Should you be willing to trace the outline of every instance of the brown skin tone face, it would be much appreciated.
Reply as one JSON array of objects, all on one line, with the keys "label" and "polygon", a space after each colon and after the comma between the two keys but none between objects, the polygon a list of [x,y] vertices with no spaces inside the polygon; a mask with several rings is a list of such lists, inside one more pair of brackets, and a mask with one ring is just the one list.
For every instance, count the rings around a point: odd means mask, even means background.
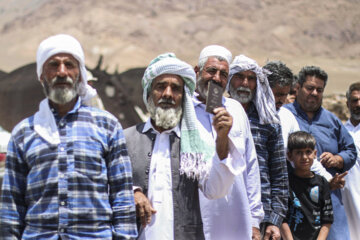
[{"label": "brown skin tone face", "polygon": [[302,86],[299,87],[298,94],[296,99],[300,106],[303,111],[307,114],[309,119],[312,119],[316,111],[321,107],[325,85],[324,81],[314,76],[307,76],[305,81]]},{"label": "brown skin tone face", "polygon": [[[238,88],[239,87],[249,88],[252,93],[253,97],[254,96],[257,85],[257,78],[256,74],[252,71],[250,70],[246,70],[248,71],[244,71],[236,73],[232,78],[230,83],[234,89]],[[237,94],[239,95],[241,95],[239,94],[248,96],[250,95],[248,92],[244,91],[238,91]],[[246,109],[248,108],[248,105],[251,100],[251,98],[248,103],[241,103],[245,110]]]},{"label": "brown skin tone face", "polygon": [[[80,73],[80,69],[78,61],[70,54],[63,53],[59,53],[50,57],[43,65],[43,71],[40,78],[41,82],[47,81],[49,85],[52,78],[57,77],[70,77],[76,84],[76,80],[81,81],[81,77],[79,78]],[[51,107],[54,107],[60,116],[63,116],[69,111],[73,108],[78,98],[75,98],[69,102],[65,104],[56,104],[50,100]],[[74,86],[66,82],[60,84],[56,84],[52,87],[57,88],[71,88]]]},{"label": "brown skin tone face", "polygon": [[277,84],[272,88],[272,90],[275,100],[276,108],[277,112],[284,104],[286,104],[287,97],[290,91],[290,86],[284,86],[282,87]]},{"label": "brown skin tone face", "polygon": [[229,66],[227,62],[228,61],[220,61],[215,57],[209,57],[208,61],[205,64],[202,71],[200,73],[200,69],[197,65],[194,70],[195,70],[197,78],[201,75],[201,80],[197,82],[198,88],[196,91],[200,94],[198,98],[198,99],[204,103],[206,103],[206,98],[199,92],[199,88],[201,88],[207,91],[209,81],[212,80],[222,86],[225,91],[225,89],[227,84],[227,80],[229,72]]},{"label": "brown skin tone face", "polygon": [[355,126],[357,126],[360,122],[360,118],[356,117],[359,116],[360,116],[360,91],[358,90],[353,90],[350,95],[350,97],[347,101],[347,105],[349,109],[351,114],[350,119],[351,123]]},{"label": "brown skin tone face", "polygon": [[287,155],[288,155],[288,159],[294,163],[295,169],[295,174],[300,177],[308,178],[313,176],[313,174],[310,170],[313,163],[314,159],[316,156],[316,150],[314,150],[310,148],[304,148],[302,149],[292,149],[294,150],[288,152]]},{"label": "brown skin tone face", "polygon": [[[164,74],[155,78],[152,83],[151,87],[151,91],[150,93],[154,102],[155,107],[160,107],[164,109],[171,108],[175,108],[179,107],[182,103],[183,96],[184,90],[184,81],[180,76],[172,74]],[[159,99],[164,99],[174,101],[174,104],[167,102],[159,103]],[[156,126],[152,120],[152,122],[154,127],[160,132],[167,130],[160,127]]]}]

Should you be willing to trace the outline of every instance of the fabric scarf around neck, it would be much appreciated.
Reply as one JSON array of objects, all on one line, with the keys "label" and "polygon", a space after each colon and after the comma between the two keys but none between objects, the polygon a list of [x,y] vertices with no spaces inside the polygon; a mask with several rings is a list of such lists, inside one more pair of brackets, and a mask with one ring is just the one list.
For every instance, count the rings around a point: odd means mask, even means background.
[{"label": "fabric scarf around neck", "polygon": [[[64,34],[59,34],[50,37],[42,41],[38,47],[36,59],[37,69],[37,74],[39,82],[43,71],[43,65],[49,58],[57,54],[62,53],[70,54],[79,62],[80,74],[81,76],[78,93],[82,101],[86,101],[97,95],[96,90],[87,84],[87,74],[85,66],[85,59],[83,50],[79,42],[72,36]],[[39,135],[49,143],[55,145],[60,143],[60,139],[54,116],[50,109],[48,99],[42,100],[39,106],[39,111],[35,113],[34,120],[34,129]]]},{"label": "fabric scarf around neck", "polygon": [[211,147],[209,146],[201,139],[197,125],[198,124],[194,107],[192,101],[192,97],[195,90],[196,82],[196,76],[192,67],[188,64],[180,60],[172,53],[166,53],[160,55],[151,61],[144,74],[142,81],[144,103],[147,104],[149,91],[151,88],[152,81],[158,76],[165,74],[172,74],[180,76],[184,80],[183,111],[181,122],[180,157],[180,173],[183,174],[185,173],[187,177],[195,179],[200,179],[204,177],[208,174],[208,164],[212,156],[210,156],[211,151]]},{"label": "fabric scarf around neck", "polygon": [[257,84],[255,96],[252,100],[257,110],[259,116],[260,124],[273,124],[271,123],[279,124],[280,122],[279,118],[277,114],[275,103],[275,99],[269,84],[268,82],[267,75],[271,73],[264,68],[259,67],[255,60],[249,58],[244,55],[240,55],[235,57],[233,61],[230,65],[230,71],[228,79],[227,88],[227,92],[229,89],[230,83],[233,76],[237,73],[249,70],[255,73],[257,77]]}]

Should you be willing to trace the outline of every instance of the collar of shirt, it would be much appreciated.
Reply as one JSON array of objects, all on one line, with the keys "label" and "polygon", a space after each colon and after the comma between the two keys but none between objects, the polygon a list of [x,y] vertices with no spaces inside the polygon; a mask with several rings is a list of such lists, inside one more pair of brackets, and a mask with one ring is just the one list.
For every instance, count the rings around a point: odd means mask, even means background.
[{"label": "collar of shirt", "polygon": [[[159,133],[153,126],[151,122],[151,118],[149,118],[146,122],[142,131],[142,133],[146,133],[147,131],[151,130],[157,134],[159,134]],[[181,134],[179,124],[177,124],[174,128],[164,131],[164,133],[169,133],[174,132],[177,136],[178,137],[180,138]]]},{"label": "collar of shirt", "polygon": [[360,131],[360,124],[359,124],[356,126],[354,126],[350,120],[349,118],[344,125],[349,131],[350,131],[350,130],[355,132]]},{"label": "collar of shirt", "polygon": [[[295,109],[300,116],[304,119],[305,119],[309,122],[310,121],[305,111],[302,110],[300,104],[295,100],[293,104]],[[320,114],[322,110],[322,106],[320,106],[318,110],[315,112],[314,116],[311,121],[318,119]]]},{"label": "collar of shirt", "polygon": [[[79,96],[72,110],[67,113],[67,114],[71,114],[74,113],[80,108],[81,104],[81,99]],[[57,116],[58,118],[58,115],[56,111],[53,107],[50,107],[50,109],[56,118]],[[51,106],[50,103],[49,106]]]}]

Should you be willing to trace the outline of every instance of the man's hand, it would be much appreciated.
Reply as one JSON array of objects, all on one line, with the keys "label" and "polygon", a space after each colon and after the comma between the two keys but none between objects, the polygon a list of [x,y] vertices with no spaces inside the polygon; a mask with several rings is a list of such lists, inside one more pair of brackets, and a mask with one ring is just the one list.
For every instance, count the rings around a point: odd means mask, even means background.
[{"label": "man's hand", "polygon": [[156,210],[152,208],[152,207],[147,197],[140,191],[135,190],[134,194],[134,198],[136,207],[136,213],[138,218],[139,216],[142,226],[144,227],[151,222],[151,216],[156,213]]},{"label": "man's hand", "polygon": [[264,238],[262,239],[267,240],[280,240],[281,235],[280,234],[280,230],[277,226],[273,225],[268,225],[266,228]]},{"label": "man's hand", "polygon": [[233,123],[233,119],[231,115],[228,113],[224,107],[219,107],[214,109],[213,125],[215,129],[217,134],[216,145],[216,150],[218,155],[220,159],[221,160],[225,159],[228,155],[229,150],[228,143],[229,139],[228,137],[228,133],[229,133]]},{"label": "man's hand", "polygon": [[320,161],[323,166],[327,168],[334,168],[343,169],[344,163],[344,161],[342,157],[338,155],[333,155],[332,153],[328,152],[323,152],[320,156]]},{"label": "man's hand", "polygon": [[233,123],[233,119],[231,115],[228,113],[224,107],[219,107],[214,109],[213,125],[217,133],[217,136],[221,138],[227,137],[229,132],[231,128]]},{"label": "man's hand", "polygon": [[252,240],[261,240],[261,238],[260,229],[255,227],[252,227]]},{"label": "man's hand", "polygon": [[330,189],[333,190],[339,189],[344,187],[345,183],[345,179],[344,178],[348,173],[348,171],[345,172],[341,174],[336,173],[336,175],[331,179],[329,183],[330,185]]}]

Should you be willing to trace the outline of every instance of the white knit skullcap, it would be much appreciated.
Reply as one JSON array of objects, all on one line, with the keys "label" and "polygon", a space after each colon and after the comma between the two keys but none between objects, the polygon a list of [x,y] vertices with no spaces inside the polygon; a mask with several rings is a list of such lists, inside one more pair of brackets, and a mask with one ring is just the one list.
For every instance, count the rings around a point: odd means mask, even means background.
[{"label": "white knit skullcap", "polygon": [[81,77],[81,81],[79,87],[79,94],[82,98],[82,100],[90,99],[96,95],[96,90],[87,84],[87,72],[85,66],[85,59],[83,50],[79,42],[73,37],[69,35],[63,34],[59,34],[50,37],[42,41],[39,46],[37,52],[36,60],[37,66],[37,74],[39,82],[42,72],[44,63],[51,57],[55,55],[60,53],[64,53],[71,54],[79,63],[80,73]]},{"label": "white knit skullcap", "polygon": [[224,47],[217,45],[209,45],[202,50],[199,57],[199,63],[203,60],[209,57],[215,56],[222,57],[227,61],[230,66],[232,59],[232,55],[230,51]]}]

